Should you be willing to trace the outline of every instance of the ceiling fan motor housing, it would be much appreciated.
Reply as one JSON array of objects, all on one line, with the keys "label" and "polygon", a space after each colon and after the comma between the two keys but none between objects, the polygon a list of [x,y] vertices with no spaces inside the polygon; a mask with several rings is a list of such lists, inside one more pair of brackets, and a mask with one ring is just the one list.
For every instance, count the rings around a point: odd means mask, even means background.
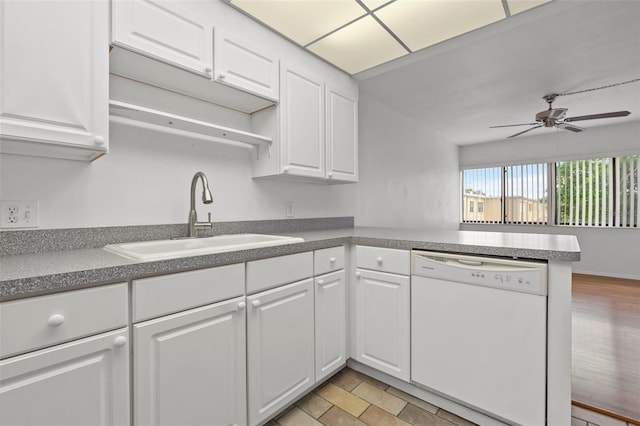
[{"label": "ceiling fan motor housing", "polygon": [[569,109],[563,108],[557,108],[553,109],[549,109],[536,114],[536,121],[543,122],[555,120],[559,120],[563,118],[568,110]]}]

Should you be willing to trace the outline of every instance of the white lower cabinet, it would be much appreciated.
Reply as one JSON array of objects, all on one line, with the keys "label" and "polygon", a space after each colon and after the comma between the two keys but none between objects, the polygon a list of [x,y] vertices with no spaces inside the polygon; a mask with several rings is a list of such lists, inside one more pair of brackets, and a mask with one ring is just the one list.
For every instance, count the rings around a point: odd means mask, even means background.
[{"label": "white lower cabinet", "polygon": [[35,425],[58,425],[75,426],[98,425],[128,425],[130,421],[128,327],[115,331],[109,332],[17,356],[0,361],[0,424],[4,426]]},{"label": "white lower cabinet", "polygon": [[360,362],[383,372],[409,382],[410,376],[410,278],[406,276],[362,269],[358,268],[356,272],[355,289],[355,359]]},{"label": "white lower cabinet", "polygon": [[313,279],[309,278],[295,283],[258,293],[247,298],[247,317],[248,371],[249,425],[259,424],[295,400],[315,384],[314,343],[314,302]]},{"label": "white lower cabinet", "polygon": [[324,275],[315,278],[315,326],[316,382],[329,376],[344,365],[346,361],[346,314],[345,307],[346,289],[345,274],[344,269]]},{"label": "white lower cabinet", "polygon": [[197,308],[134,325],[134,415],[135,425],[246,425],[246,358],[245,329],[246,321],[244,296],[226,301]]}]

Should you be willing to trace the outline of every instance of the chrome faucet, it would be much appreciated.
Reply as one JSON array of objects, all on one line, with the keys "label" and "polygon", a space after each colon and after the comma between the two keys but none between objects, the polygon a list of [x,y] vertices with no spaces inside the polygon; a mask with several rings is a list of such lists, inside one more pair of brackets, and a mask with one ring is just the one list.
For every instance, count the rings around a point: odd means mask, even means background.
[{"label": "chrome faucet", "polygon": [[198,222],[197,214],[195,206],[195,194],[198,177],[202,182],[203,189],[202,196],[202,200],[204,204],[210,204],[213,202],[213,198],[209,188],[208,181],[205,174],[199,170],[194,176],[191,183],[190,206],[188,228],[188,237],[193,238],[197,237],[197,230],[202,229],[212,229],[211,214],[209,211],[208,216],[208,222]]}]

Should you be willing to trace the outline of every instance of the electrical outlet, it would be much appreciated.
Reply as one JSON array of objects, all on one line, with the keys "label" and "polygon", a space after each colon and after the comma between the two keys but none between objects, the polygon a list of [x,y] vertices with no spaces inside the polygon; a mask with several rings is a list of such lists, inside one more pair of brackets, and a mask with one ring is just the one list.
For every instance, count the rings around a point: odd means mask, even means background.
[{"label": "electrical outlet", "polygon": [[38,201],[0,201],[0,228],[29,228],[38,227]]},{"label": "electrical outlet", "polygon": [[289,202],[286,202],[286,217],[290,218],[294,217],[293,207],[293,203],[291,201],[287,201]]}]

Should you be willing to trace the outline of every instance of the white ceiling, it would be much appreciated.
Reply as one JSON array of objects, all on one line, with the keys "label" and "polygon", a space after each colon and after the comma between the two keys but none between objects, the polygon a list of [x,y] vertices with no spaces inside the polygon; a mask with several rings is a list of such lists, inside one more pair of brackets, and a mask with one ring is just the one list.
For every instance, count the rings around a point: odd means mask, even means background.
[{"label": "white ceiling", "polygon": [[[640,0],[558,0],[536,8],[355,75],[360,82],[361,90],[401,113],[433,129],[451,143],[461,145],[501,139],[528,127],[489,129],[488,126],[533,122],[536,113],[548,107],[542,98],[545,94],[577,91],[640,78]],[[632,111],[629,117],[583,121],[578,124],[588,131],[589,127],[619,123],[640,119],[640,81],[621,86],[558,98],[553,105],[557,108],[568,108],[567,117],[623,110]],[[541,128],[518,137],[522,138],[558,130]],[[573,133],[578,139],[582,133]]]}]

